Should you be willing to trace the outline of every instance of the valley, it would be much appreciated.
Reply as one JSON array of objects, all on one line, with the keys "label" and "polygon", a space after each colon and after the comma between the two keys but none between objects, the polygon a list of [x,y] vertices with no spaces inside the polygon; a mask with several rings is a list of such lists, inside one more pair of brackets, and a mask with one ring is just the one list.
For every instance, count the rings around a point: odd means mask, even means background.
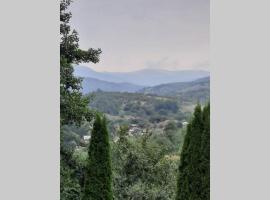
[{"label": "valley", "polygon": [[[120,73],[107,73],[95,72],[95,71],[85,67],[79,67],[76,72],[77,76],[83,78],[82,86],[83,88],[82,93],[91,99],[89,106],[89,108],[95,112],[104,113],[107,118],[109,131],[112,138],[117,139],[118,137],[117,132],[121,126],[127,126],[129,135],[134,136],[142,135],[147,132],[152,132],[155,134],[163,134],[166,127],[169,123],[174,123],[176,129],[180,131],[189,120],[197,103],[204,105],[210,100],[210,79],[207,72],[203,78],[201,72],[194,71],[188,76],[191,81],[185,82],[176,82],[162,83],[166,77],[161,80],[157,79],[158,85],[148,86],[135,85],[134,83],[124,82],[119,82]],[[91,133],[87,128],[83,133],[81,132],[80,138]],[[183,76],[178,78],[178,80],[183,80]],[[100,80],[106,78],[112,81]],[[76,144],[80,141],[77,137]],[[180,70],[175,74],[181,74]],[[116,80],[117,78],[118,82],[110,82]],[[150,75],[147,79],[152,79]],[[132,74],[136,72],[129,72]],[[196,77],[201,77],[197,79]]]}]

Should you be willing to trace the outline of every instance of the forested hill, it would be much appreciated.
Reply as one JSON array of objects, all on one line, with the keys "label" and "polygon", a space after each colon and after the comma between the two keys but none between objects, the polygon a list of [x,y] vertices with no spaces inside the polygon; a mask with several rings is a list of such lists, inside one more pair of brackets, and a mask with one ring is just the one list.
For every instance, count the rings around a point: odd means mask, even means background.
[{"label": "forested hill", "polygon": [[127,92],[136,93],[151,94],[155,94],[161,96],[177,96],[182,97],[188,101],[203,99],[204,101],[209,99],[210,83],[210,78],[208,77],[198,79],[194,81],[188,82],[177,82],[165,84],[158,85],[150,87],[146,87],[141,85],[138,85],[127,82],[113,82],[101,80],[94,78],[88,77],[83,78],[82,87],[83,87],[82,92],[85,94],[96,91],[101,90],[107,92]]},{"label": "forested hill", "polygon": [[136,92],[141,89],[145,87],[143,86],[137,85],[125,82],[118,83],[114,82],[105,81],[89,77],[87,77],[83,79],[82,85],[83,89],[82,92],[85,94],[96,91],[100,90],[108,92]]},{"label": "forested hill", "polygon": [[190,82],[181,82],[158,85],[158,86],[144,88],[138,91],[139,92],[145,94],[155,94],[161,96],[170,96],[179,97],[183,100],[188,101],[208,101],[210,97],[210,77],[206,77]]}]

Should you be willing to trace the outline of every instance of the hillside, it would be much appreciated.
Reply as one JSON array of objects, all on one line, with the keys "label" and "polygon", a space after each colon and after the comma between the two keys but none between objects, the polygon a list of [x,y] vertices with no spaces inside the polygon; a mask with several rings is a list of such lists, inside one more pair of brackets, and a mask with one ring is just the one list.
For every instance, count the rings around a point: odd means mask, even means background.
[{"label": "hillside", "polygon": [[[113,88],[109,84],[108,91],[97,91],[91,93],[94,97],[89,106],[93,109],[105,113],[111,121],[113,125],[117,125],[125,123],[130,124],[136,124],[141,126],[155,129],[158,127],[162,129],[168,120],[175,120],[179,122],[187,120],[191,114],[195,105],[199,102],[202,104],[208,103],[210,96],[210,78],[206,77],[195,81],[187,82],[180,82],[167,84],[163,84],[156,86],[143,88],[135,92],[136,86],[132,92],[127,92],[109,91]],[[94,88],[95,81],[88,85],[93,88]],[[113,83],[117,86],[119,84]],[[119,89],[116,86],[115,89]]]},{"label": "hillside", "polygon": [[74,66],[74,75],[81,77],[89,77],[110,82],[121,83],[126,82],[137,85],[149,86],[153,86],[157,85],[170,83],[175,82],[187,82],[196,80],[200,78],[208,77],[210,72],[198,70],[192,70],[172,71],[156,69],[146,69],[137,71],[129,72],[98,72],[88,67],[82,66]]},{"label": "hillside", "polygon": [[186,112],[185,106],[190,104],[184,104],[178,100],[174,97],[162,97],[155,95],[147,95],[139,93],[131,93],[109,92],[105,92],[100,91],[92,93],[94,97],[90,105],[91,108],[107,114],[110,120],[115,124],[121,124],[125,123],[132,124],[136,124],[144,128],[148,128],[162,126],[166,121],[170,120],[174,120],[181,121],[186,119],[190,114],[189,112]]},{"label": "hillside", "polygon": [[157,86],[144,88],[138,91],[139,92],[145,94],[155,94],[161,96],[168,96],[177,97],[183,101],[193,102],[195,103],[199,101],[204,102],[208,101],[210,97],[210,77],[206,77],[194,81],[188,82],[179,82],[175,83],[163,84]]},{"label": "hillside", "polygon": [[82,92],[85,94],[99,90],[105,91],[116,92],[135,92],[145,87],[129,83],[115,83],[101,80],[93,78],[87,77],[85,79],[84,77],[82,84],[83,88]]}]

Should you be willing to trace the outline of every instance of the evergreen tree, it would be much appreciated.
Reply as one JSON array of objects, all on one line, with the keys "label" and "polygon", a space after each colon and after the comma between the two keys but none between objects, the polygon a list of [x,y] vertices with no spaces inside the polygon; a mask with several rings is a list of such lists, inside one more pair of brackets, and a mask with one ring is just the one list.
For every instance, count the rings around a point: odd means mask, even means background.
[{"label": "evergreen tree", "polygon": [[201,193],[202,199],[209,200],[210,198],[210,104],[209,104],[204,108],[203,112],[204,130],[202,134],[201,151],[201,164],[200,168],[201,174],[201,179],[202,195]]},{"label": "evergreen tree", "polygon": [[87,170],[84,194],[83,200],[113,200],[112,189],[112,177],[111,160],[110,149],[109,136],[106,125],[106,121],[105,117],[101,118],[98,114],[93,125],[93,130],[91,135],[91,139],[88,152],[89,157],[88,160],[88,166]]},{"label": "evergreen tree", "polygon": [[181,158],[179,168],[179,175],[177,185],[177,191],[176,200],[205,200],[209,199],[210,182],[209,175],[210,171],[209,167],[210,149],[210,143],[209,139],[210,135],[210,106],[205,107],[203,111],[201,110],[201,106],[197,105],[195,109],[193,118],[190,124],[188,125],[185,139],[181,155]]},{"label": "evergreen tree", "polygon": [[[80,125],[85,120],[90,121],[92,118],[92,113],[89,107],[89,97],[84,97],[80,91],[81,87],[81,79],[74,76],[73,73],[73,65],[76,64],[88,62],[96,63],[99,61],[100,49],[93,49],[83,50],[79,48],[79,40],[78,33],[70,28],[69,22],[72,16],[72,14],[67,10],[72,0],[60,0],[60,34],[61,38],[60,43],[60,117],[61,131],[64,124],[73,124]],[[81,187],[78,183],[80,182],[75,174],[77,173],[78,168],[75,162],[72,158],[72,152],[63,145],[62,137],[63,133],[62,130],[60,134],[61,139],[60,146],[60,186],[60,196],[61,200],[71,200],[80,199]]]}]

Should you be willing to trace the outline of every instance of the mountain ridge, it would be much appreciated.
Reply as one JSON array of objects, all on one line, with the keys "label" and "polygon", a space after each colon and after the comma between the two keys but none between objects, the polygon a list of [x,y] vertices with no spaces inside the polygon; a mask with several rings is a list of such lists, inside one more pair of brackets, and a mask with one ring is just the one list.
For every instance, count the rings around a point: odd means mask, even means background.
[{"label": "mountain ridge", "polygon": [[139,90],[144,88],[144,86],[141,86],[125,82],[120,82],[118,83],[101,80],[94,78],[88,77],[84,77],[82,83],[82,88],[83,86],[82,92],[85,94],[96,91],[101,90],[105,92],[129,92],[133,93],[139,91]]},{"label": "mountain ridge", "polygon": [[198,79],[194,81],[186,82],[178,82],[165,84],[161,84],[156,86],[150,87],[146,87],[138,91],[140,93],[147,94],[151,94],[163,96],[168,96],[177,97],[183,100],[184,101],[192,101],[196,104],[195,100],[196,101],[204,102],[209,101],[210,97],[210,77],[211,76]]},{"label": "mountain ridge", "polygon": [[192,70],[172,71],[160,69],[146,69],[130,72],[98,72],[88,67],[84,66],[74,66],[74,75],[82,77],[89,77],[105,81],[118,83],[122,83],[124,82],[134,84],[140,86],[154,86],[162,84],[170,83],[175,82],[186,82],[193,81],[197,79],[209,76],[211,74],[207,71],[201,70]]}]

